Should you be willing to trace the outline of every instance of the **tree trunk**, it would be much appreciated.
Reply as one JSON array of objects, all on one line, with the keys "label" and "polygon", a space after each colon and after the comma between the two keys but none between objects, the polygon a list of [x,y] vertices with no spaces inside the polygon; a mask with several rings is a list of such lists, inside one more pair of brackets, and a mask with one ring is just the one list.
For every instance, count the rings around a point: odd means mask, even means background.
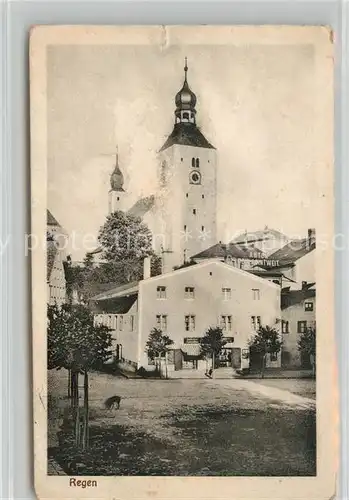
[{"label": "tree trunk", "polygon": [[168,367],[167,352],[165,352],[165,378],[168,379]]},{"label": "tree trunk", "polygon": [[74,398],[75,420],[75,444],[78,448],[79,447],[80,443],[80,418],[79,397],[79,371],[75,372],[75,381]]},{"label": "tree trunk", "polygon": [[265,368],[266,360],[266,355],[265,353],[262,357],[262,360],[261,375],[262,380],[264,377]]},{"label": "tree trunk", "polygon": [[158,359],[159,365],[159,370],[160,378],[162,378],[161,365],[161,357],[160,355]]},{"label": "tree trunk", "polygon": [[89,421],[89,405],[88,384],[88,373],[86,369],[84,371],[84,418],[83,425],[82,446],[85,451],[88,447],[89,445],[89,425],[88,427]]},{"label": "tree trunk", "polygon": [[213,350],[212,355],[212,378],[214,378],[215,366],[215,353]]},{"label": "tree trunk", "polygon": [[76,397],[75,392],[76,380],[76,376],[75,372],[71,369],[70,371],[70,375],[71,389],[70,387],[71,395],[71,408],[74,409],[75,407],[75,401]]},{"label": "tree trunk", "polygon": [[69,399],[72,398],[72,376],[71,369],[68,369],[68,397]]}]

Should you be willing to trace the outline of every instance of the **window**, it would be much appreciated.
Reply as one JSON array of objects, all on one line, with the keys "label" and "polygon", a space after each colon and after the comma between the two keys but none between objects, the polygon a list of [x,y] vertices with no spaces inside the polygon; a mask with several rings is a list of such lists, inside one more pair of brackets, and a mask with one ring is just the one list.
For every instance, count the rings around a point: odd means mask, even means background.
[{"label": "window", "polygon": [[191,163],[193,168],[195,168],[195,158],[192,158],[192,163]]},{"label": "window", "polygon": [[164,286],[158,286],[157,289],[157,299],[166,299],[166,287]]},{"label": "window", "polygon": [[275,352],[271,353],[270,354],[270,361],[277,361],[277,353]]},{"label": "window", "polygon": [[183,158],[181,158],[181,162],[183,162]]},{"label": "window", "polygon": [[226,300],[232,299],[231,298],[231,288],[227,288],[223,287],[222,290],[223,299]]},{"label": "window", "polygon": [[224,332],[233,330],[232,329],[232,316],[230,315],[223,315],[222,314],[220,324],[221,322],[221,327]]},{"label": "window", "polygon": [[132,314],[130,317],[130,331],[133,331],[134,329],[134,317]]},{"label": "window", "polygon": [[201,230],[204,231],[205,230],[204,226],[201,226]]},{"label": "window", "polygon": [[188,193],[186,193],[186,198],[188,198]]},{"label": "window", "polygon": [[305,311],[309,312],[312,311],[313,311],[313,306],[314,306],[313,302],[305,302],[304,307]]},{"label": "window", "polygon": [[298,321],[297,328],[297,332],[300,333],[304,333],[306,331],[307,325],[307,321]]},{"label": "window", "polygon": [[186,315],[185,318],[185,330],[188,331],[195,331],[195,316],[193,315]]},{"label": "window", "polygon": [[261,326],[261,317],[259,316],[251,316],[251,322],[252,328],[256,331],[258,331]]},{"label": "window", "polygon": [[197,211],[196,209],[193,209],[193,215],[196,215]]},{"label": "window", "polygon": [[183,112],[183,119],[188,119],[189,121],[189,113],[185,112],[184,114]]},{"label": "window", "polygon": [[119,199],[121,198],[117,197],[117,201],[121,200]]},{"label": "window", "polygon": [[119,330],[122,331],[123,329],[123,315],[119,315]]},{"label": "window", "polygon": [[167,315],[156,315],[156,327],[162,331],[165,332],[167,331]]},{"label": "window", "polygon": [[243,269],[244,265],[244,262],[240,262],[240,267],[239,265],[240,269]]},{"label": "window", "polygon": [[253,300],[260,300],[260,290],[258,289],[252,289],[253,296]]},{"label": "window", "polygon": [[194,299],[194,287],[185,287],[185,298],[188,299]]},{"label": "window", "polygon": [[200,167],[200,163],[199,158],[196,158],[196,168],[199,168]]},{"label": "window", "polygon": [[203,200],[205,196],[203,195],[205,194],[202,194],[202,198]]},{"label": "window", "polygon": [[188,230],[187,229],[187,226],[185,224],[184,226],[184,231]]},{"label": "window", "polygon": [[282,333],[284,334],[288,334],[289,332],[289,321],[283,320],[282,321]]}]

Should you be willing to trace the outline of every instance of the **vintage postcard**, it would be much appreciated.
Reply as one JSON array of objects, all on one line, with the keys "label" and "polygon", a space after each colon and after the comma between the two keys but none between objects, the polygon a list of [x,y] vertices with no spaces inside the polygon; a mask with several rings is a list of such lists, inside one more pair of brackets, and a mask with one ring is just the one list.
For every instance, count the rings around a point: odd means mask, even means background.
[{"label": "vintage postcard", "polygon": [[140,498],[329,499],[336,491],[338,413],[335,357],[333,259],[336,241],[334,233],[333,86],[333,36],[328,27],[244,26],[132,26],[128,27],[42,26],[32,28],[30,40],[30,77],[32,232],[27,241],[32,257],[35,477],[38,498]]}]

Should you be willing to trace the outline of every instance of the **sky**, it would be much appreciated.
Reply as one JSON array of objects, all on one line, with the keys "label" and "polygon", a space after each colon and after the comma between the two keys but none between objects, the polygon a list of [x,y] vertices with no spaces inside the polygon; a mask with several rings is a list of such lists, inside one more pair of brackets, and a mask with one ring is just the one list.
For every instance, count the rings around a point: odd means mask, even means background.
[{"label": "sky", "polygon": [[[313,47],[309,45],[245,45],[233,46],[223,45],[187,46],[171,45],[165,50],[155,46],[49,46],[47,56],[48,124],[48,207],[68,234],[77,234],[76,241],[84,235],[97,235],[99,227],[104,223],[108,208],[109,177],[113,169],[115,148],[118,144],[120,165],[125,177],[125,187],[133,201],[141,196],[154,193],[156,188],[157,153],[172,130],[174,121],[174,97],[183,84],[184,56],[188,58],[188,83],[197,96],[197,123],[204,135],[217,149],[218,204],[217,211],[218,239],[225,241],[238,232],[262,229],[267,225],[291,236],[304,236],[309,228],[315,226],[314,202],[320,196],[316,173],[317,166],[314,124],[316,111],[314,58]],[[81,261],[87,249],[77,242],[72,252],[73,258]]]}]

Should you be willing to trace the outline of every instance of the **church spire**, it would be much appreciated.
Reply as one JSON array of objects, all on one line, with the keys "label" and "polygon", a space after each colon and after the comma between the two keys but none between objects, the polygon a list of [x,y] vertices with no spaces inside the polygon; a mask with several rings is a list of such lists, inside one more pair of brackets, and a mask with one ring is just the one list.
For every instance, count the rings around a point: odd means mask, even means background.
[{"label": "church spire", "polygon": [[184,81],[183,85],[181,89],[176,95],[175,100],[176,108],[175,113],[176,119],[176,123],[188,123],[195,124],[196,122],[195,118],[196,112],[195,105],[196,107],[196,97],[195,93],[191,91],[190,87],[189,87],[187,78],[188,68],[187,57],[185,57],[184,76]]},{"label": "church spire", "polygon": [[115,158],[116,156],[115,167],[110,178],[111,191],[124,191],[123,186],[124,182],[124,178],[119,166],[119,159],[118,146],[116,146],[116,151]]}]

